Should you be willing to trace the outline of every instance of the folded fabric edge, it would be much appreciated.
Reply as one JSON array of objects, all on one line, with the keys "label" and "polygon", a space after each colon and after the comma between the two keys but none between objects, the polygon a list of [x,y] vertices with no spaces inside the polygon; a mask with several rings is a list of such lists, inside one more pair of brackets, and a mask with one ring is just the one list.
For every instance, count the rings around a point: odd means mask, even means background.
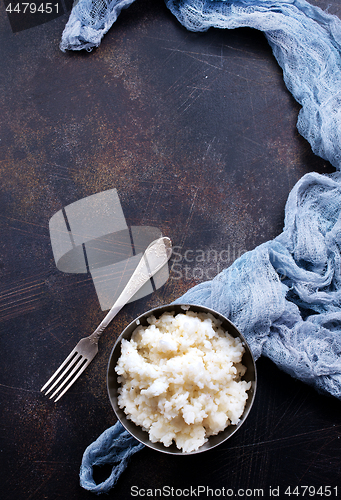
[{"label": "folded fabric edge", "polygon": [[106,2],[102,2],[103,11],[96,22],[92,19],[89,13],[92,11],[91,6],[96,4],[96,0],[78,0],[73,7],[67,23],[63,31],[59,49],[64,53],[68,50],[72,50],[76,51],[85,50],[89,52],[100,45],[102,39],[114,23],[122,10],[129,7],[135,0],[114,0]]},{"label": "folded fabric edge", "polygon": [[[96,494],[107,493],[116,483],[118,479],[127,466],[132,456],[137,452],[143,449],[144,445],[140,443],[117,421],[113,426],[107,429],[91,444],[86,449],[83,455],[80,471],[80,484],[83,488]],[[104,465],[113,465],[110,476],[106,480],[101,483],[97,484],[94,479],[93,475],[95,466],[100,467]]]}]

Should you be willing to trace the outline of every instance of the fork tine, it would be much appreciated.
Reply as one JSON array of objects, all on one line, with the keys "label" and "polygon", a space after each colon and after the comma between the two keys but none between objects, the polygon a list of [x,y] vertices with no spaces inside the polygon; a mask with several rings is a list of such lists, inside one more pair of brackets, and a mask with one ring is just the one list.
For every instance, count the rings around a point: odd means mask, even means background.
[{"label": "fork tine", "polygon": [[[78,378],[90,363],[91,359],[90,360],[85,358],[79,361],[79,362],[60,387],[56,390],[52,396],[49,396],[51,400],[55,395],[65,384],[74,373],[75,373],[75,375],[71,381],[69,383],[58,396],[55,400],[56,403],[68,390]],[[82,363],[85,359],[87,361],[86,362],[82,364]],[[76,374],[77,369],[79,369],[79,370]]]},{"label": "fork tine", "polygon": [[[83,357],[80,353],[76,352],[75,353],[75,354],[70,360],[68,364],[65,364],[65,368],[64,370],[51,386],[45,393],[45,395],[49,394],[61,381],[75,366]],[[62,387],[63,384],[59,386]],[[58,388],[56,392],[59,390]],[[73,373],[72,371],[71,374]]]},{"label": "fork tine", "polygon": [[[77,371],[84,362],[84,357],[80,354],[79,354],[71,361],[73,362],[71,366],[67,366],[64,371],[60,376],[53,386],[54,387],[57,385],[56,391],[50,396],[50,400],[51,399],[55,396],[57,392],[59,392],[66,383]],[[60,382],[61,382],[58,386],[57,384]]]},{"label": "fork tine", "polygon": [[[77,355],[77,345],[70,353],[64,361],[54,373],[41,389],[41,392],[43,392],[53,381],[61,371],[75,355],[76,353]],[[49,392],[51,389],[48,391]]]}]

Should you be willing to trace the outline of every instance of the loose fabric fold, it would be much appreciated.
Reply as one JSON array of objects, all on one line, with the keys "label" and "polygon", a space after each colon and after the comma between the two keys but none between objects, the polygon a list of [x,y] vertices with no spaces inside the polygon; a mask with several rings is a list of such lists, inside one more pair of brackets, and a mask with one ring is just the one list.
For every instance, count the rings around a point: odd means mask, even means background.
[{"label": "loose fabric fold", "polygon": [[103,37],[107,32],[116,20],[122,9],[126,8],[135,0],[76,0],[74,4],[67,24],[63,32],[60,47],[61,51],[72,50],[85,50],[90,51],[95,47],[99,46]]},{"label": "loose fabric fold", "polygon": [[[336,171],[333,175],[307,174],[294,186],[287,200],[283,232],[273,240],[265,243],[245,254],[211,281],[202,283],[191,289],[176,301],[206,305],[227,316],[244,334],[256,359],[261,355],[269,357],[282,369],[291,375],[313,386],[319,391],[341,398],[341,173]],[[329,162],[339,171],[341,166],[341,20],[302,0],[166,0],[166,5],[182,24],[191,31],[205,31],[211,27],[232,29],[240,27],[249,27],[263,31],[282,70],[286,86],[302,107],[298,117],[297,128],[311,145],[313,152]],[[81,486],[96,493],[107,492],[115,483],[132,455],[142,447],[119,423],[104,432],[85,452],[81,469]],[[79,0],[74,6],[62,36],[61,50],[89,50],[100,45],[101,39],[115,21],[121,9],[129,6],[133,0]],[[118,462],[107,481],[98,486],[93,479],[93,465],[108,463]]]},{"label": "loose fabric fold", "polygon": [[341,399],[341,277],[340,273],[341,227],[341,172],[327,176],[314,173],[306,174],[293,188],[287,201],[285,213],[285,226],[283,232],[273,240],[265,243],[246,253],[211,281],[200,283],[175,302],[195,303],[211,307],[229,318],[242,332],[249,344],[256,359],[262,354],[270,358],[282,369],[291,375],[315,387],[318,391],[328,393]]},{"label": "loose fabric fold", "polygon": [[[133,454],[142,449],[144,445],[140,443],[127,432],[118,421],[116,424],[105,431],[85,450],[82,461],[80,472],[80,485],[85,489],[97,494],[108,492],[116,483],[120,475],[127,466],[130,459]],[[111,474],[104,482],[97,485],[93,477],[94,467],[100,467],[108,464],[113,466]]]}]

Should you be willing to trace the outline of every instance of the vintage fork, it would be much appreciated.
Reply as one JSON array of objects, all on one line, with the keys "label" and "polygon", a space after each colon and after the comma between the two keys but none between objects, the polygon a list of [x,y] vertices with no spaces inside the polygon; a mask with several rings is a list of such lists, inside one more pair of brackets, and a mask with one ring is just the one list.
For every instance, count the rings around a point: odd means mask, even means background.
[{"label": "vintage fork", "polygon": [[59,400],[78,378],[94,358],[98,351],[98,342],[101,335],[104,330],[120,310],[147,281],[159,270],[166,264],[170,257],[172,252],[172,247],[171,240],[166,237],[161,237],[150,244],[145,251],[139,263],[129,281],[111,309],[93,333],[89,336],[80,340],[76,346],[65,360],[41,389],[47,396],[54,388],[54,391],[50,397],[51,400],[57,395],[55,402]]}]

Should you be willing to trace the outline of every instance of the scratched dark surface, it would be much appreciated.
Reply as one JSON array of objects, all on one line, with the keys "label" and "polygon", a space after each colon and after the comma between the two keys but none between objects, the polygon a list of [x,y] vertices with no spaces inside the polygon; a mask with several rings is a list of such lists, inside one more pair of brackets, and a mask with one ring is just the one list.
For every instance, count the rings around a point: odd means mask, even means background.
[{"label": "scratched dark surface", "polygon": [[[83,450],[116,420],[106,394],[106,367],[113,342],[126,324],[149,308],[172,301],[196,283],[204,281],[232,263],[238,255],[276,236],[282,229],[285,202],[292,185],[308,171],[333,172],[332,167],[311,153],[309,144],[297,134],[295,125],[299,108],[283,84],[281,73],[262,34],[253,30],[211,31],[203,34],[190,33],[180,26],[160,1],[146,0],[125,9],[98,49],[90,53],[61,53],[58,44],[68,16],[64,14],[50,22],[13,33],[2,2],[0,9],[1,86],[0,91],[0,315],[1,339],[0,388],[1,406],[1,498],[5,500],[89,499],[95,496],[79,487],[78,475]],[[214,450],[190,457],[168,456],[146,449],[136,454],[108,498],[131,498],[131,488],[194,487],[262,489],[267,499],[269,488],[279,487],[283,499],[286,486],[307,485],[341,487],[340,454],[341,435],[340,402],[315,391],[278,370],[268,359],[257,361],[259,381],[256,401],[247,422],[229,441]],[[50,244],[48,224],[53,214],[69,203],[107,189],[117,188],[128,225],[156,225],[177,247],[169,280],[159,291],[125,307],[108,329],[100,342],[100,353],[79,381],[60,402],[54,404],[40,393],[40,387],[83,335],[89,334],[103,317],[90,276],[60,273],[56,268]],[[341,17],[339,0],[311,1]],[[218,262],[208,259],[208,250],[219,255]]]}]

